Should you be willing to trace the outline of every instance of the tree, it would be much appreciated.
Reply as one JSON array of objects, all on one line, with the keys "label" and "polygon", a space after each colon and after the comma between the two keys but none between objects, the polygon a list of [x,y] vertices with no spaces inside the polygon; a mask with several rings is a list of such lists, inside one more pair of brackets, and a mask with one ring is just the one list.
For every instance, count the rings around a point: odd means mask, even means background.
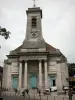
[{"label": "tree", "polygon": [[3,35],[5,39],[8,39],[9,37],[10,32],[5,29],[7,28],[1,28],[0,26],[0,34],[2,37]]}]

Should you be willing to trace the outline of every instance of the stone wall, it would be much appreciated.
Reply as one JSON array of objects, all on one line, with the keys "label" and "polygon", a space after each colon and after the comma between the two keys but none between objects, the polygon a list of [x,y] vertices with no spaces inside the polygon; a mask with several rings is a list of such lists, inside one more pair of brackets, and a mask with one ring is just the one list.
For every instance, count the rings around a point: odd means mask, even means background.
[{"label": "stone wall", "polygon": [[[52,74],[56,75],[56,85],[59,91],[60,90],[61,90],[63,86],[67,86],[68,84],[66,80],[66,79],[68,76],[68,71],[67,64],[65,63],[57,63],[57,61],[61,58],[55,57],[53,59],[53,57],[49,59],[48,62],[48,75],[54,75]],[[16,59],[13,60],[12,58],[12,63],[10,64],[6,64],[4,65],[3,76],[4,76],[3,79],[4,87],[8,88],[12,88],[12,84],[11,79],[12,81],[12,75],[16,75],[19,76],[19,65],[17,61],[16,60]],[[31,61],[27,61],[28,75],[27,73],[28,81],[27,79],[28,83],[28,88],[31,88],[30,83],[31,73],[36,73],[37,79],[37,88],[39,84],[39,60],[33,60]],[[41,61],[42,69],[42,86],[44,89],[45,81],[45,74],[44,65],[44,61],[45,60]],[[24,84],[24,73],[22,76],[22,82],[23,86],[24,86],[23,82]],[[50,84],[48,79],[48,86],[49,88],[49,84]],[[24,65],[22,69],[24,70]]]},{"label": "stone wall", "polygon": [[5,64],[3,71],[3,80],[4,88],[11,88],[11,66],[9,64]]},{"label": "stone wall", "polygon": [[60,59],[60,57],[54,57],[50,58],[50,60],[48,62],[48,74],[52,75],[53,74],[57,75],[56,76],[56,85],[58,89],[58,90],[62,90],[63,85],[64,86],[68,86],[68,83],[66,79],[68,76],[68,70],[67,63],[66,62],[62,63],[57,63]]},{"label": "stone wall", "polygon": [[62,86],[68,86],[68,83],[66,79],[68,78],[68,68],[67,63],[61,63],[60,68],[61,66],[61,74]]}]

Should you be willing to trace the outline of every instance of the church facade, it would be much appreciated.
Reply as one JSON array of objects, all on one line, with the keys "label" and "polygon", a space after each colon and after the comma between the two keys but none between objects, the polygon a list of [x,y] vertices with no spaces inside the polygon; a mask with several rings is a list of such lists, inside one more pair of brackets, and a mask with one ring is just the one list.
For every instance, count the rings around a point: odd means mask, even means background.
[{"label": "church facade", "polygon": [[14,50],[10,51],[9,55],[7,55],[7,60],[4,60],[3,76],[3,80],[4,88],[9,88],[7,89],[14,88],[18,89],[25,88],[31,89],[38,88],[43,89],[51,87],[56,86],[58,90],[62,90],[63,85],[64,86],[68,86],[68,84],[66,80],[68,77],[68,70],[66,57],[60,52],[60,50],[55,48],[49,44],[44,41],[42,34],[42,27],[41,23],[42,15],[42,9],[41,11],[40,7],[35,7],[33,8],[28,8],[27,12],[26,10],[27,16],[27,21],[26,34],[25,41],[24,39],[23,44]]}]

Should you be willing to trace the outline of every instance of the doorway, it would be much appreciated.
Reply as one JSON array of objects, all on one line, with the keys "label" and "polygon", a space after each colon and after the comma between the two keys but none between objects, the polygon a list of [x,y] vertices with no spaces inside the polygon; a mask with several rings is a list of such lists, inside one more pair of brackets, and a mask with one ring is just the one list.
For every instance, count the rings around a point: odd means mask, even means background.
[{"label": "doorway", "polygon": [[12,77],[12,88],[17,89],[18,87],[18,77]]},{"label": "doorway", "polygon": [[37,79],[36,74],[32,73],[31,76],[30,80],[30,84],[31,88],[35,89],[36,87],[37,89]]}]

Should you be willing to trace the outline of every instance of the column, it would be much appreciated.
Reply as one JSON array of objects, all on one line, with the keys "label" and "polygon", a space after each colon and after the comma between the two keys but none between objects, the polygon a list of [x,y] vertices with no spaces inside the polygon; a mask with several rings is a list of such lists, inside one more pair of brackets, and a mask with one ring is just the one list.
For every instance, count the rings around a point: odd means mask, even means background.
[{"label": "column", "polygon": [[58,68],[57,71],[57,87],[59,91],[62,90],[62,82],[61,71],[61,67],[64,67],[62,66],[61,65],[59,62],[57,68]]},{"label": "column", "polygon": [[25,61],[24,73],[24,87],[26,90],[27,86],[27,61]]},{"label": "column", "polygon": [[39,88],[42,88],[42,70],[41,59],[39,62]]},{"label": "column", "polygon": [[20,62],[19,67],[19,84],[18,88],[21,89],[22,83],[22,62]]},{"label": "column", "polygon": [[47,67],[47,60],[45,60],[44,65],[45,77],[45,89],[48,88],[48,78]]},{"label": "column", "polygon": [[7,89],[11,88],[11,64],[8,63],[6,66],[6,70],[7,70],[6,74],[5,78],[6,76],[6,84],[7,84],[6,88],[9,88]]}]

